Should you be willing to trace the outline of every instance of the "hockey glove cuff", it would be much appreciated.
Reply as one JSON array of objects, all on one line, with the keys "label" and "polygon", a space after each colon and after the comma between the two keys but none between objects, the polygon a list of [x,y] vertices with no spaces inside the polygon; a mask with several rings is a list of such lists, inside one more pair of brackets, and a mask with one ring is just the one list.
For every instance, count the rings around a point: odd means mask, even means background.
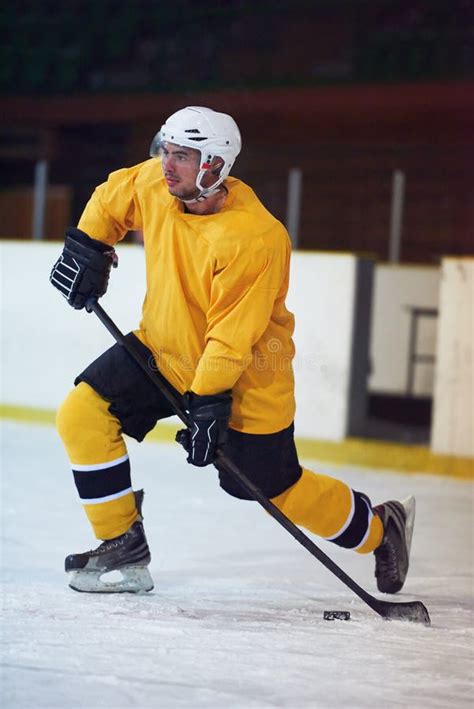
[{"label": "hockey glove cuff", "polygon": [[190,420],[190,427],[179,431],[176,436],[176,440],[183,446],[188,453],[187,462],[197,466],[202,467],[214,462],[218,448],[226,442],[227,436],[228,423],[231,413],[232,399],[230,390],[215,395],[201,396],[189,391],[184,396],[185,404]]},{"label": "hockey glove cuff", "polygon": [[106,293],[111,268],[118,266],[118,258],[114,249],[109,245],[89,237],[85,232],[70,226],[66,231],[66,237],[63,252],[53,267],[50,276],[50,281],[61,293],[72,307],[81,310],[89,299],[96,300]]}]

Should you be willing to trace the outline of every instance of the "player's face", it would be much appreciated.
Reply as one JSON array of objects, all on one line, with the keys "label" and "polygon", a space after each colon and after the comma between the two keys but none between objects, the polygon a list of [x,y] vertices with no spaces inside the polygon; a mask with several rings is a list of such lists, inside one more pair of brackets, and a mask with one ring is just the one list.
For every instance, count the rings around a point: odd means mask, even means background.
[{"label": "player's face", "polygon": [[196,185],[196,178],[200,168],[200,151],[181,146],[168,142],[164,142],[160,151],[164,176],[168,186],[169,192],[180,199],[190,200],[197,196],[198,192]]}]

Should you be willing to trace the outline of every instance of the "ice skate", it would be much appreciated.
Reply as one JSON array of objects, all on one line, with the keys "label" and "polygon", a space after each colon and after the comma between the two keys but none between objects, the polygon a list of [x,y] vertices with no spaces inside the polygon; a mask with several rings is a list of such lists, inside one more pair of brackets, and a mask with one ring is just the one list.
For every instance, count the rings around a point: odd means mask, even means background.
[{"label": "ice skate", "polygon": [[386,593],[397,593],[403,586],[407,575],[409,564],[409,559],[415,515],[415,497],[409,497],[402,502],[394,501],[389,501],[374,507],[374,511],[381,518],[384,529],[383,543],[374,551],[376,561],[375,574],[379,591]]},{"label": "ice skate", "polygon": [[[138,593],[152,590],[154,585],[147,566],[152,561],[141,518],[141,506],[143,498],[143,490],[135,493],[137,507],[140,517],[125,533],[113,539],[105,541],[94,550],[70,555],[65,559],[65,569],[69,576],[69,587],[76,591],[92,593]],[[102,581],[101,576],[112,571],[119,571],[123,577],[119,581]]]}]

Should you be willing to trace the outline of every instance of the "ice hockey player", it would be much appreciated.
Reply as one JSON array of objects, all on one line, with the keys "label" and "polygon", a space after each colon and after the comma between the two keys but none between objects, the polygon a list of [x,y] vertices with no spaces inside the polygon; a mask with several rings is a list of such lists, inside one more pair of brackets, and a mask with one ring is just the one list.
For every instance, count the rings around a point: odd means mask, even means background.
[{"label": "ice hockey player", "polygon": [[[233,117],[204,107],[190,106],[171,114],[152,141],[150,158],[138,165],[113,172],[93,193],[76,228],[67,228],[63,252],[51,270],[50,280],[74,309],[82,309],[90,298],[98,299],[106,292],[110,271],[118,263],[114,246],[131,230],[143,230],[146,267],[146,295],[139,329],[127,335],[173,387],[189,413],[193,429],[181,438],[189,464],[206,466],[214,462],[218,446],[291,521],[338,545],[364,554],[374,552],[378,590],[388,593],[400,591],[406,579],[415,508],[413,497],[402,503],[393,500],[372,508],[369,498],[339,480],[300,467],[294,442],[293,316],[284,306],[289,283],[290,241],[285,228],[265,208],[249,186],[228,175],[241,149],[241,136]],[[132,491],[129,457],[122,433],[141,441],[159,420],[173,414],[169,404],[124,349],[115,344],[77,376],[74,386],[57,413],[57,426],[67,452],[81,502],[100,544],[97,549],[68,556],[65,563],[71,589],[89,592],[149,591],[154,587],[148,568],[151,559],[141,516],[142,493]],[[223,470],[218,470],[221,488],[242,500],[249,497]],[[100,577],[111,570],[121,570],[121,580],[107,583]]]}]

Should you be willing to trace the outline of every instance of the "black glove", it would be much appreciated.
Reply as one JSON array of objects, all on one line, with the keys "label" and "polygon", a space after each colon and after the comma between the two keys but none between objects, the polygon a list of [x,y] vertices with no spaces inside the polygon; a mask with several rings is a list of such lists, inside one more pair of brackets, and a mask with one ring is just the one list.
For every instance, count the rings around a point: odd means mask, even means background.
[{"label": "black glove", "polygon": [[187,462],[200,467],[206,466],[215,460],[217,448],[226,443],[228,423],[231,412],[232,399],[230,390],[214,395],[200,396],[192,392],[187,392],[184,396],[186,408],[189,412],[190,424],[189,428],[178,431],[176,439],[185,449],[188,453]]},{"label": "black glove", "polygon": [[89,237],[85,232],[70,226],[66,231],[66,237],[63,252],[53,267],[50,276],[50,281],[62,294],[73,308],[82,309],[90,298],[97,299],[104,295],[107,289],[111,267],[118,267],[118,258],[113,247]]}]

